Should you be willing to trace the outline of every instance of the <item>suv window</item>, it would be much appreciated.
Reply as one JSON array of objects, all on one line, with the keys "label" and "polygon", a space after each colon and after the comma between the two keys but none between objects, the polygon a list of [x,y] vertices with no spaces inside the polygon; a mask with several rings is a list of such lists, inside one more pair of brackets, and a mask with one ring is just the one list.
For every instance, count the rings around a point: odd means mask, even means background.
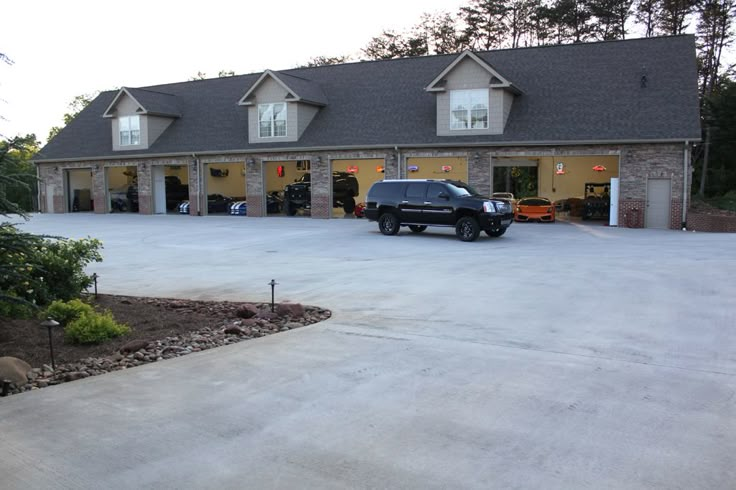
[{"label": "suv window", "polygon": [[447,191],[444,185],[436,183],[431,183],[428,188],[427,197],[429,199],[437,199],[442,192],[447,196]]},{"label": "suv window", "polygon": [[425,183],[408,183],[405,195],[409,198],[421,198],[425,197],[427,184]]}]

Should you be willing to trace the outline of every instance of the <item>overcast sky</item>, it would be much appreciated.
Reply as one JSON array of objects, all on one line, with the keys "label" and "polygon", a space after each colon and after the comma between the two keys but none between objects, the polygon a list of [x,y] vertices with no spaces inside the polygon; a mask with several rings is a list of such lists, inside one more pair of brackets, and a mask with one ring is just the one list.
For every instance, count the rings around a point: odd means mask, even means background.
[{"label": "overcast sky", "polygon": [[0,117],[0,134],[6,137],[33,133],[45,143],[50,127],[61,124],[68,105],[76,95],[125,86],[135,87],[188,80],[201,71],[214,78],[223,68],[239,74],[291,68],[316,56],[358,55],[361,48],[384,29],[403,30],[417,23],[423,12],[454,11],[467,2],[460,0],[372,0],[361,2],[326,0],[239,1],[235,0],[178,1],[158,0],[128,0],[121,2],[74,0],[3,0],[1,9],[0,50],[15,62],[11,67],[0,62]]},{"label": "overcast sky", "polygon": [[[205,0],[194,3],[187,0],[128,0],[121,2],[78,0],[3,0],[0,10],[0,51],[15,61],[10,66],[0,62],[0,136],[9,137],[34,133],[44,143],[52,126],[61,126],[69,104],[75,96],[124,86],[135,87],[185,81],[201,72],[215,78],[220,70],[231,70],[238,74],[292,68],[318,56],[351,55],[355,60],[371,38],[388,29],[403,31],[418,23],[423,12],[455,11],[468,0],[371,0],[360,2],[329,0],[292,0],[270,1]],[[732,51],[726,59],[733,62]]]}]

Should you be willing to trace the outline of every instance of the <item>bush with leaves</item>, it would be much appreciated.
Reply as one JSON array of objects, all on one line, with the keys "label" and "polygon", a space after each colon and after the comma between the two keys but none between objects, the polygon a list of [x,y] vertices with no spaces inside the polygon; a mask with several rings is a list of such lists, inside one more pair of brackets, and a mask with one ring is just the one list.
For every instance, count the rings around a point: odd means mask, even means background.
[{"label": "bush with leaves", "polygon": [[94,308],[90,305],[78,299],[73,299],[68,301],[54,300],[40,317],[45,318],[49,317],[63,325],[67,325],[85,315],[90,315],[95,313]]},{"label": "bush with leaves", "polygon": [[39,316],[43,318],[51,318],[63,325],[66,340],[72,343],[84,344],[97,343],[129,333],[130,329],[127,325],[121,324],[115,321],[110,311],[98,312],[89,304],[79,299],[73,299],[68,301],[54,300]]},{"label": "bush with leaves", "polygon": [[71,322],[64,327],[65,339],[73,343],[87,344],[94,343],[100,343],[112,338],[124,335],[130,332],[130,328],[126,325],[116,322],[113,317],[111,312],[107,311],[103,313],[96,312],[84,314]]},{"label": "bush with leaves", "polygon": [[39,236],[21,232],[13,224],[4,223],[0,225],[0,316],[13,317],[29,316],[38,308],[49,304],[55,300],[68,300],[77,298],[92,284],[92,280],[85,272],[85,267],[92,262],[100,262],[102,258],[100,252],[102,245],[99,240],[88,238],[76,240]]}]

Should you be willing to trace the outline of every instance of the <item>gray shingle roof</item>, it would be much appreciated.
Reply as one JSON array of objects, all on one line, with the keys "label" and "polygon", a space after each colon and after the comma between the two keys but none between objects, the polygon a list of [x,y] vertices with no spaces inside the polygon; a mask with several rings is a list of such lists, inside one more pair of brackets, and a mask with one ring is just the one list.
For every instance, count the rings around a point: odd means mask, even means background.
[{"label": "gray shingle roof", "polygon": [[[306,87],[320,87],[327,101],[296,143],[248,143],[248,109],[236,103],[262,74],[253,74],[148,87],[135,93],[158,92],[174,96],[181,114],[148,150],[112,152],[111,120],[100,117],[117,93],[103,92],[38,153],[36,161],[104,157],[118,158],[131,155],[247,151],[266,149],[360,147],[406,145],[441,145],[600,142],[610,141],[695,140],[700,138],[699,113],[694,36],[681,36],[491,51],[477,54],[521,89],[523,94],[516,97],[503,134],[486,136],[437,136],[435,95],[423,90],[457,55],[448,55],[336,65],[278,71],[288,85],[304,79]],[[641,87],[641,76],[647,74],[647,88]]]},{"label": "gray shingle roof", "polygon": [[127,88],[128,92],[138,101],[149,114],[155,115],[179,117],[182,115],[176,95],[161,92],[137,88]]},{"label": "gray shingle roof", "polygon": [[276,72],[276,74],[288,87],[292,89],[297,96],[304,101],[314,103],[318,105],[327,105],[328,101],[323,89],[319,84],[309,80],[283,72]]}]

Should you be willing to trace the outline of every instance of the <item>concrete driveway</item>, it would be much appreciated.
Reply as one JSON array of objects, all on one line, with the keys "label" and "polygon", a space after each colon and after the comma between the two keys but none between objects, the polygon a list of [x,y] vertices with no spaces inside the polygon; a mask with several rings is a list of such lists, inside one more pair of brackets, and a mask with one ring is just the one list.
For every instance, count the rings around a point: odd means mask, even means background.
[{"label": "concrete driveway", "polygon": [[333,318],[321,324],[172,360],[0,399],[0,487],[12,489],[85,488],[280,488],[372,488],[733,489],[736,473],[736,235],[624,229],[568,224],[514,224],[505,237],[462,244],[448,229],[385,237],[368,221],[273,218],[95,215],[45,215],[32,218],[25,230],[76,237],[91,235],[103,239],[105,261],[90,268],[99,274],[101,292],[190,298],[265,301],[270,298],[269,280],[277,279],[277,298],[332,308]]}]

